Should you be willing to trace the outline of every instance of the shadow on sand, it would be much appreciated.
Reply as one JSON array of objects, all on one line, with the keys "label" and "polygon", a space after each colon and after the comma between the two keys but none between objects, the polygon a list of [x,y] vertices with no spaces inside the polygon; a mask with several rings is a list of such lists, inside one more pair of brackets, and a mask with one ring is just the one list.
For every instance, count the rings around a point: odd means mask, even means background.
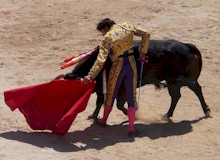
[{"label": "shadow on sand", "polygon": [[[126,121],[122,123],[117,125],[113,125],[106,128],[101,128],[94,123],[90,126],[84,130],[80,131],[70,132],[63,136],[56,135],[46,132],[35,132],[13,131],[7,132],[0,134],[0,137],[7,139],[14,140],[29,144],[43,148],[45,147],[53,149],[60,152],[68,152],[84,150],[91,149],[95,149],[99,150],[117,143],[124,142],[124,143],[131,142],[135,140],[134,138],[128,138],[126,133],[127,129]],[[204,117],[199,119],[190,121],[185,120],[177,123],[174,123],[171,121],[167,123],[160,123],[145,125],[147,124],[136,124],[136,128],[141,132],[139,138],[149,138],[153,140],[157,139],[162,137],[179,136],[186,134],[192,131],[192,125],[205,118]]]}]

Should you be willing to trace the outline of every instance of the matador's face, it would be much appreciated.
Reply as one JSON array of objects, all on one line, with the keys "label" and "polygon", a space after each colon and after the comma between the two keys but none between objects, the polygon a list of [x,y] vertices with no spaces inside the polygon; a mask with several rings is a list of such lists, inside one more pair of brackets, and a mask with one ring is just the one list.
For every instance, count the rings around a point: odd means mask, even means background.
[{"label": "matador's face", "polygon": [[107,27],[105,27],[105,28],[100,30],[100,32],[101,32],[103,36],[111,29]]}]

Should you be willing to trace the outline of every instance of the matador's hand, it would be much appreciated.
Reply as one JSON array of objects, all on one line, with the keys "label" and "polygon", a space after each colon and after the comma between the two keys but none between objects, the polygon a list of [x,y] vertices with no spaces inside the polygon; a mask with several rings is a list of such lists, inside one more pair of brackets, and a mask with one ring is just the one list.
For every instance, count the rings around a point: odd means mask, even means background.
[{"label": "matador's hand", "polygon": [[89,83],[87,82],[92,81],[92,79],[90,75],[88,75],[86,76],[80,80],[84,83]]},{"label": "matador's hand", "polygon": [[144,52],[140,52],[139,55],[139,61],[144,62],[146,62],[146,56]]}]

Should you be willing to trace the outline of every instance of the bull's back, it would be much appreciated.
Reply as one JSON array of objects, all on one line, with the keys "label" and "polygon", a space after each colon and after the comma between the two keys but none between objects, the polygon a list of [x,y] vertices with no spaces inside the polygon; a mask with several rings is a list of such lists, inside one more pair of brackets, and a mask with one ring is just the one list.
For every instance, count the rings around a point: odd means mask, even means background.
[{"label": "bull's back", "polygon": [[[155,84],[163,80],[170,81],[171,81],[175,80],[181,76],[185,77],[189,80],[197,80],[201,71],[202,63],[201,55],[199,51],[194,45],[190,44],[186,44],[178,41],[172,40],[151,40],[148,52],[149,62],[145,64],[144,71],[143,83],[155,83]],[[139,73],[140,67],[139,69],[140,63],[141,62],[137,61],[138,73]]]}]

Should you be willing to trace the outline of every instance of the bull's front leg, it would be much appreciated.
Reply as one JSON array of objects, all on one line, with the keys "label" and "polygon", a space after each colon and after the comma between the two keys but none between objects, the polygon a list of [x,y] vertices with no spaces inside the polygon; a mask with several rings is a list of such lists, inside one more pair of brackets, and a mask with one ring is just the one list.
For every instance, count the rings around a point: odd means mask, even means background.
[{"label": "bull's front leg", "polygon": [[88,116],[88,119],[92,119],[96,120],[97,119],[101,108],[104,103],[104,94],[101,92],[96,92],[97,96],[96,103],[96,107],[92,115]]},{"label": "bull's front leg", "polygon": [[[104,103],[104,94],[101,92],[96,92],[97,96],[96,103],[96,107],[92,115],[88,116],[88,119],[92,119],[96,120],[97,119],[101,108]],[[127,114],[127,108],[124,107],[124,105],[126,101],[126,97],[122,95],[120,95],[120,92],[119,94],[116,98],[117,102],[117,108],[122,111],[126,116]]]},{"label": "bull's front leg", "polygon": [[169,118],[173,116],[173,113],[178,102],[181,96],[180,89],[182,85],[180,85],[176,83],[173,82],[173,84],[168,84],[168,90],[171,97],[171,103],[170,107],[168,111],[163,117],[164,120],[168,120]]},{"label": "bull's front leg", "polygon": [[127,108],[124,107],[124,105],[126,101],[126,97],[124,96],[118,96],[116,97],[117,103],[117,108],[122,111],[126,116],[127,114]]}]

